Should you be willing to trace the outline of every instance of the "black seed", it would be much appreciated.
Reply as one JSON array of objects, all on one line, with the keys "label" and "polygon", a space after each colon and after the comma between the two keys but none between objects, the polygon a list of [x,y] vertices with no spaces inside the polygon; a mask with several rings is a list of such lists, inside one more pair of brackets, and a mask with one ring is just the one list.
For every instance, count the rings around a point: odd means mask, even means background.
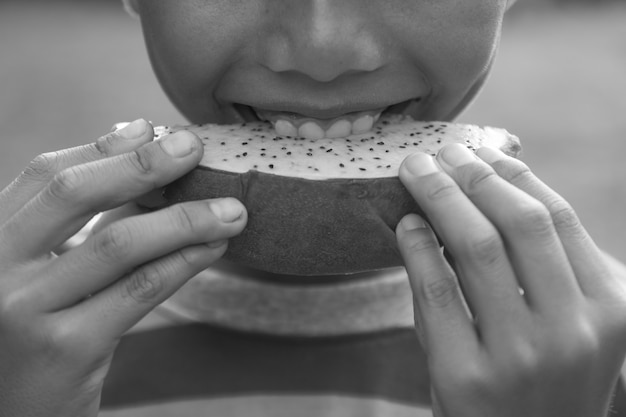
[{"label": "black seed", "polygon": [[245,157],[249,154],[246,152],[245,152],[241,155]]},{"label": "black seed", "polygon": [[242,142],[242,146],[243,144],[244,146],[249,144],[247,143],[249,142]]},{"label": "black seed", "polygon": [[262,157],[266,156],[266,153],[261,153],[260,156]]},{"label": "black seed", "polygon": [[366,171],[366,168],[360,167],[359,170],[364,171]]},{"label": "black seed", "polygon": [[346,166],[342,163],[341,163],[338,165],[342,168],[343,168]]},{"label": "black seed", "polygon": [[222,145],[223,145],[227,144],[224,142],[219,143]]},{"label": "black seed", "polygon": [[274,167],[274,165],[272,164],[270,164],[268,165],[270,169],[273,169]]},{"label": "black seed", "polygon": [[290,151],[285,154],[290,155],[293,153]]},{"label": "black seed", "polygon": [[333,151],[333,149],[331,148],[329,149],[325,152],[329,153]]},{"label": "black seed", "polygon": [[312,158],[313,154],[309,152],[308,151],[307,156],[311,156]]}]

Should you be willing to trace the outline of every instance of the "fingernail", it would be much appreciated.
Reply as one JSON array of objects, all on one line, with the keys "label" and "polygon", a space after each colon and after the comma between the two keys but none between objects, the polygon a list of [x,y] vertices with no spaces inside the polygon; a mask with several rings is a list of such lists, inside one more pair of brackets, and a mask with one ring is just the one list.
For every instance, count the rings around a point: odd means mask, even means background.
[{"label": "fingernail", "polygon": [[419,229],[427,228],[426,222],[419,216],[415,214],[410,214],[406,216],[401,220],[400,226],[403,230],[408,231]]},{"label": "fingernail", "polygon": [[181,131],[168,136],[161,140],[161,143],[164,150],[170,155],[177,158],[184,157],[192,153],[196,145],[195,137],[189,132]]},{"label": "fingernail", "polygon": [[206,245],[208,248],[215,249],[219,248],[227,244],[229,242],[226,240],[217,240],[219,241],[215,241],[206,243]]},{"label": "fingernail", "polygon": [[243,214],[243,207],[241,203],[235,199],[231,198],[225,198],[223,199],[212,200],[209,204],[212,211],[222,222],[227,223],[231,223],[241,218]]},{"label": "fingernail", "polygon": [[500,160],[505,159],[506,155],[498,149],[487,147],[483,147],[477,150],[477,154],[481,159],[490,165]]},{"label": "fingernail", "polygon": [[476,162],[477,158],[474,153],[464,146],[459,144],[454,144],[445,147],[440,151],[439,156],[446,164],[452,167],[456,167],[464,165],[472,162]]},{"label": "fingernail", "polygon": [[430,155],[423,153],[419,152],[409,156],[404,162],[405,167],[407,168],[409,172],[416,176],[422,176],[431,174],[440,171],[434,158]]},{"label": "fingernail", "polygon": [[140,137],[146,132],[147,126],[147,122],[141,118],[130,123],[125,124],[121,123],[116,125],[118,135],[125,139],[135,139]]}]

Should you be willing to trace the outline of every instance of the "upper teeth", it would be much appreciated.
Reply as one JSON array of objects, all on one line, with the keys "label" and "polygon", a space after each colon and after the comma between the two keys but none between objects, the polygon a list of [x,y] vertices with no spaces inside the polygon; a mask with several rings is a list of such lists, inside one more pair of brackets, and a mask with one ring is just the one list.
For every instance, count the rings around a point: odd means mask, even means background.
[{"label": "upper teeth", "polygon": [[291,113],[278,112],[259,110],[255,109],[257,116],[261,119],[270,121],[273,125],[277,135],[282,136],[302,137],[307,139],[316,140],[324,138],[336,138],[345,137],[355,134],[362,134],[370,131],[378,120],[383,110],[353,113],[332,119],[324,120],[301,116],[300,117]]}]

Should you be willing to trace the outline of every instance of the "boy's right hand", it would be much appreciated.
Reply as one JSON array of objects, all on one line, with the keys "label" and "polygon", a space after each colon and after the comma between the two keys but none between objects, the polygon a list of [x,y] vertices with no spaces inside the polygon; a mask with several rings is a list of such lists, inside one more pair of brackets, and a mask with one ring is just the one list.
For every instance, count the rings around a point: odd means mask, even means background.
[{"label": "boy's right hand", "polygon": [[12,184],[0,193],[0,409],[5,416],[97,416],[101,389],[115,348],[122,334],[197,273],[207,267],[225,252],[227,239],[241,233],[246,221],[246,212],[241,203],[232,199],[190,202],[116,221],[93,234],[82,244],[58,256],[52,251],[83,227],[94,214],[120,206],[179,177],[196,166],[201,159],[203,147],[199,139],[188,132],[181,132],[159,141],[152,141],[153,131],[147,122],[139,120],[88,145],[38,156]]}]

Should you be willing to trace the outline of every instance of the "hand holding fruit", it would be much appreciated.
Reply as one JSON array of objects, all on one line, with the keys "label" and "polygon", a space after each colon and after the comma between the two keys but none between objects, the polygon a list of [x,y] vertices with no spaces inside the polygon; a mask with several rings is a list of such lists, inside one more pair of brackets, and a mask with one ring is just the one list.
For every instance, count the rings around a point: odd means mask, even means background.
[{"label": "hand holding fruit", "polygon": [[96,213],[120,206],[179,177],[197,165],[202,156],[202,146],[198,138],[185,131],[154,142],[152,128],[144,121],[139,120],[88,145],[38,156],[12,184],[0,193],[0,376],[0,409],[5,416],[94,416],[98,414],[100,391],[116,344],[123,333],[199,271],[207,267],[224,253],[228,239],[242,231],[246,221],[246,210],[234,199],[189,202],[153,212],[117,220],[88,237],[84,243],[57,256],[52,251],[84,226]]},{"label": "hand holding fruit", "polygon": [[[601,253],[584,230],[570,206],[559,196],[537,179],[524,164],[493,149],[481,148],[477,157],[462,147],[452,145],[443,149],[435,159],[428,155],[417,154],[407,158],[400,171],[401,179],[426,214],[432,229],[419,216],[411,215],[404,218],[396,231],[414,292],[416,320],[423,345],[428,355],[436,417],[586,417],[607,415],[611,394],[626,353],[626,277],[610,269]],[[433,230],[439,235],[453,260],[449,264],[443,256]]]}]

